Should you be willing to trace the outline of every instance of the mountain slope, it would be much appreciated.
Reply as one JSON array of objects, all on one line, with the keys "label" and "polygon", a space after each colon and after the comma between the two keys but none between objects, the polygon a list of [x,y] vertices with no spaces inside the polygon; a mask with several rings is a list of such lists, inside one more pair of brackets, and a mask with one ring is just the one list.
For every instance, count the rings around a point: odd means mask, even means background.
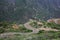
[{"label": "mountain slope", "polygon": [[60,16],[60,0],[2,0],[4,1],[0,1],[0,4],[2,4],[0,8],[1,12],[0,10],[0,21],[10,21],[11,22],[16,21],[18,23],[23,23],[27,21],[29,20],[27,19],[33,18],[37,18],[42,20],[46,20],[50,18],[59,18]]}]

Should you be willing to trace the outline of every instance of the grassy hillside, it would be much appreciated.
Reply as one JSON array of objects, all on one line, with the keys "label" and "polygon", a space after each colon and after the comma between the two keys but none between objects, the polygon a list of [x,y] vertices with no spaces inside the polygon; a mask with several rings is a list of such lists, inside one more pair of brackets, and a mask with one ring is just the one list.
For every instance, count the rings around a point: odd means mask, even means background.
[{"label": "grassy hillside", "polygon": [[[39,32],[35,34],[36,33],[32,34],[24,34],[26,35],[20,34],[11,35],[9,36],[4,38],[0,38],[0,40],[60,40],[60,31],[48,31],[40,30]],[[32,32],[32,30],[29,30],[25,28],[23,24],[19,24],[19,27],[17,24],[13,23],[12,24],[7,22],[1,22],[0,25],[0,33],[2,34],[3,33],[10,32],[14,32],[27,33]],[[50,28],[60,30],[60,25],[53,23],[48,23],[45,21],[41,21],[39,22],[43,24],[41,25],[40,26],[37,22],[39,21],[33,20],[28,22],[30,23],[30,25],[35,28],[39,28],[43,26],[45,27],[43,28],[48,28],[46,27]],[[17,27],[16,26],[19,28],[14,28],[13,26]]]}]

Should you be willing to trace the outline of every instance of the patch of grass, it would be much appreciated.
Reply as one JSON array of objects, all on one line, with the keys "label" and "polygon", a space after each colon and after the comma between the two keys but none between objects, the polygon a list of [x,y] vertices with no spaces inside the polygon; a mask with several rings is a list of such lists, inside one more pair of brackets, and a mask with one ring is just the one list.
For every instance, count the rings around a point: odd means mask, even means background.
[{"label": "patch of grass", "polygon": [[10,27],[7,32],[32,32],[32,30],[29,30],[25,28],[23,24],[21,24],[17,27],[20,27],[17,29],[13,29],[15,28]]},{"label": "patch of grass", "polygon": [[32,32],[32,30],[29,30],[25,28],[23,24],[18,25],[17,27],[20,27],[17,29],[12,28],[12,25],[17,24],[15,23],[11,23],[11,24],[7,22],[0,22],[0,33],[9,32]]},{"label": "patch of grass", "polygon": [[46,26],[49,27],[60,30],[60,25],[59,24],[51,23],[47,23]]},{"label": "patch of grass", "polygon": [[5,22],[0,22],[0,33],[2,33],[6,32],[6,29],[10,27],[10,24],[8,22],[4,21]]},{"label": "patch of grass", "polygon": [[50,31],[46,32],[48,31],[43,31],[43,30],[38,33],[40,34],[35,34],[23,35],[14,35],[13,37],[7,38],[2,39],[4,40],[59,40],[60,38],[60,32]]}]

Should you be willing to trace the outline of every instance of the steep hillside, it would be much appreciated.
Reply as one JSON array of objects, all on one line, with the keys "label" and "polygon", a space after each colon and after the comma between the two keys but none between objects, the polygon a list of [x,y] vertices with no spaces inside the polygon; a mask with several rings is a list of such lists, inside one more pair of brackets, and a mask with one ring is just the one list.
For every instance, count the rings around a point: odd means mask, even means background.
[{"label": "steep hillside", "polygon": [[60,0],[0,0],[0,5],[1,3],[0,8],[0,21],[8,21],[13,22],[14,21],[18,23],[23,23],[27,21],[29,20],[27,19],[34,18],[41,19],[42,20],[46,20],[50,18],[59,18],[60,16]]}]

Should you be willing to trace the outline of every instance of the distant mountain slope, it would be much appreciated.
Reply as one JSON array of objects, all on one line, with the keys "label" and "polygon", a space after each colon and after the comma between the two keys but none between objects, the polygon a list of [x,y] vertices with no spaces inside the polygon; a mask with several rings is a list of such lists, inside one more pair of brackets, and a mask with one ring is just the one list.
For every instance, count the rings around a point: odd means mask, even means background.
[{"label": "distant mountain slope", "polygon": [[32,18],[36,18],[44,20],[46,20],[50,18],[56,18],[60,17],[60,0],[0,0],[0,5],[1,3],[0,8],[0,21],[6,21],[4,20],[8,21],[12,21],[11,22],[15,21],[20,23],[21,22],[22,23],[23,21],[23,23],[29,19]]}]

